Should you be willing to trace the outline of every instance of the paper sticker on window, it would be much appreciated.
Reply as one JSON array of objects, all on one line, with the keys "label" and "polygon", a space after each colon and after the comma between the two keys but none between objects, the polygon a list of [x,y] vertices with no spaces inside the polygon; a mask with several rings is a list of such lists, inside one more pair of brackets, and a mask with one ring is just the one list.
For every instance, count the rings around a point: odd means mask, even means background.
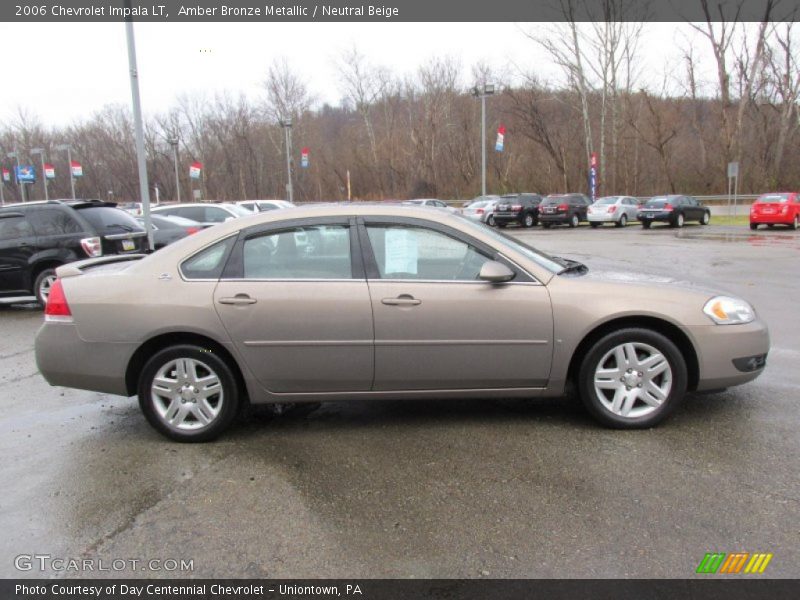
[{"label": "paper sticker on window", "polygon": [[401,273],[405,273],[415,275],[418,273],[418,246],[416,233],[412,230],[401,228],[390,228],[385,231],[385,265],[384,274]]}]

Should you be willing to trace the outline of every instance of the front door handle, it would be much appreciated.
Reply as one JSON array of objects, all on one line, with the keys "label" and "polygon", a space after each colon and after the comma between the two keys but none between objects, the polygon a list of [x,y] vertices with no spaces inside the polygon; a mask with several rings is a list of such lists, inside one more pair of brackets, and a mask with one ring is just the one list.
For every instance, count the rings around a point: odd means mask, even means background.
[{"label": "front door handle", "polygon": [[395,298],[385,298],[381,300],[382,304],[386,305],[395,306],[414,306],[419,305],[423,302],[419,299],[415,299],[412,295],[403,294]]},{"label": "front door handle", "polygon": [[238,294],[233,297],[227,297],[219,298],[218,301],[220,304],[233,305],[247,305],[254,304],[258,301],[246,294]]}]

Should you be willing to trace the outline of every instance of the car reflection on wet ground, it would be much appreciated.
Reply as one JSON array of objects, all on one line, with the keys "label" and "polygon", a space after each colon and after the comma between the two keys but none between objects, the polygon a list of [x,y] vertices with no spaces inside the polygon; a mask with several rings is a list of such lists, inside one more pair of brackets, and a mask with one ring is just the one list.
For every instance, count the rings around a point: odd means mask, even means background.
[{"label": "car reflection on wet ground", "polygon": [[[14,556],[38,553],[81,558],[192,558],[197,577],[691,577],[705,551],[731,549],[774,553],[765,576],[797,577],[800,552],[798,465],[800,461],[800,373],[800,322],[794,309],[800,294],[799,234],[782,231],[744,233],[735,228],[687,226],[682,232],[663,228],[508,230],[548,252],[583,261],[592,269],[651,274],[706,283],[748,298],[771,327],[773,346],[765,373],[755,382],[719,394],[691,395],[670,421],[655,430],[622,432],[601,429],[570,400],[332,403],[306,417],[251,415],[214,444],[180,445],[164,440],[146,424],[134,399],[49,387],[35,370],[32,341],[42,313],[30,307],[0,308],[0,375],[4,404],[0,425],[1,470],[0,575],[32,577],[43,573],[14,569]],[[87,575],[165,577],[176,573],[126,570]],[[75,576],[81,573],[47,572],[47,576]]]}]

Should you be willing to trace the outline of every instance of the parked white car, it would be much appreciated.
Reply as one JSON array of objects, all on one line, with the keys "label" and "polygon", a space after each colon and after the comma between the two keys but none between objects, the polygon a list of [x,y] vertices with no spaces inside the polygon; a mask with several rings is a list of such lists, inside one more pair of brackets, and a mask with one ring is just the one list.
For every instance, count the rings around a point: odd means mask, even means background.
[{"label": "parked white car", "polygon": [[195,221],[207,227],[233,219],[253,215],[252,211],[232,203],[179,203],[175,204],[163,205],[152,208],[152,213],[160,215],[177,216]]},{"label": "parked white car", "polygon": [[636,221],[639,208],[639,203],[636,198],[628,196],[609,196],[600,198],[587,208],[587,218],[592,228],[598,227],[604,223],[612,223],[618,227],[624,227],[629,221]]},{"label": "parked white car", "polygon": [[415,199],[406,201],[401,204],[408,205],[424,206],[443,209],[454,214],[461,214],[460,210],[449,205],[443,201],[438,199]]},{"label": "parked white car", "polygon": [[245,201],[238,201],[234,204],[255,213],[296,207],[292,202],[281,200],[247,200]]},{"label": "parked white car", "polygon": [[494,214],[497,203],[497,200],[480,200],[469,204],[469,206],[462,208],[462,214],[466,217],[488,224],[490,226],[495,226],[494,218]]}]

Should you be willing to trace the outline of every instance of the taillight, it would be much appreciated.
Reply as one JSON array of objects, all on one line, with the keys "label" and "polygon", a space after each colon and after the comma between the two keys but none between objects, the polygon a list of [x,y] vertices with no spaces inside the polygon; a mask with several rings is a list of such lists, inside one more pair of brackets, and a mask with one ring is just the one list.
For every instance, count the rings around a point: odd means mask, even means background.
[{"label": "taillight", "polygon": [[616,205],[611,205],[608,210],[609,213],[613,213],[616,211],[617,207]]},{"label": "taillight", "polygon": [[484,214],[484,212],[485,212],[483,208],[479,208],[475,210],[476,214]]},{"label": "taillight", "polygon": [[187,235],[191,235],[201,231],[201,228],[193,227],[188,227],[186,230]]},{"label": "taillight", "polygon": [[85,238],[80,240],[80,243],[83,249],[90,258],[102,256],[102,245],[100,237],[92,237],[90,238]]},{"label": "taillight", "polygon": [[673,210],[673,206],[669,203],[667,203],[663,208],[663,210],[667,211],[671,211]]},{"label": "taillight", "polygon": [[568,205],[566,204],[562,204],[558,205],[558,210],[563,211],[569,210],[568,209]]},{"label": "taillight", "polygon": [[72,321],[72,315],[64,293],[61,279],[56,279],[51,286],[45,309],[45,321]]}]

